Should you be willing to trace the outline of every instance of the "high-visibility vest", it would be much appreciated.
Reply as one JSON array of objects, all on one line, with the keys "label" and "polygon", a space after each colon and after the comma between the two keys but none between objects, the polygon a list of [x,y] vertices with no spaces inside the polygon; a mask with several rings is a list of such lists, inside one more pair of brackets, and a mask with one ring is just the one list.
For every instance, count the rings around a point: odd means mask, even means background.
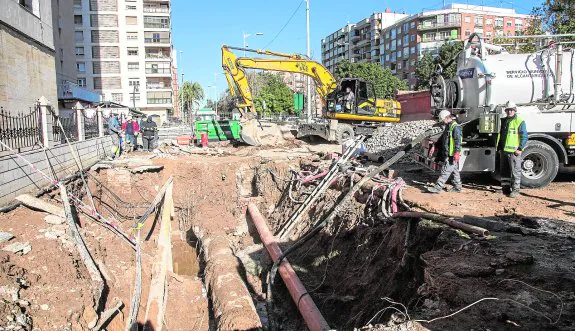
[{"label": "high-visibility vest", "polygon": [[[513,119],[508,122],[508,128],[505,142],[504,151],[511,153],[515,152],[519,147],[520,143],[519,130],[520,125],[523,123],[523,119],[516,115]],[[501,134],[501,131],[498,135],[496,146],[497,148],[499,145],[500,138]]]},{"label": "high-visibility vest", "polygon": [[[458,126],[457,122],[453,121],[451,122],[450,122],[448,130],[449,138],[449,156],[453,156],[455,152],[455,141],[453,135],[454,128]],[[461,147],[462,141],[462,134],[459,139],[459,143]]]}]

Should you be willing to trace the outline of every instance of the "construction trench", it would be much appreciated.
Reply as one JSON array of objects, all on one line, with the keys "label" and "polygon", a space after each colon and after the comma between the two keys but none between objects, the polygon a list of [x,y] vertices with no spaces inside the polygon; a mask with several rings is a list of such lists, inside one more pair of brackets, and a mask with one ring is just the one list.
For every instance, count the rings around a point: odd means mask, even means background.
[{"label": "construction trench", "polygon": [[395,163],[387,167],[358,160],[332,145],[315,147],[294,143],[272,148],[220,146],[177,153],[177,148],[157,154],[133,153],[120,160],[100,162],[84,173],[37,196],[33,194],[18,197],[19,203],[0,214],[0,230],[15,237],[2,242],[0,280],[0,330],[164,330],[328,330],[575,330],[575,234],[573,201],[557,200],[551,190],[573,197],[573,184],[568,180],[540,193],[530,190],[526,195],[547,197],[540,205],[529,204],[526,196],[519,201],[501,200],[494,183],[467,185],[463,199],[449,192],[441,199],[420,193],[418,182],[432,181],[435,175],[409,163]]}]

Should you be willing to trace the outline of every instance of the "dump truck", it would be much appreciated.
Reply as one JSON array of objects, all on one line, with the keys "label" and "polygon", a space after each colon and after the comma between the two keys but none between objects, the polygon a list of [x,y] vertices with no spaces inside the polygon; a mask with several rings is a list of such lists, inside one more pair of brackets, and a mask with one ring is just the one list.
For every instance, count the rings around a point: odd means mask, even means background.
[{"label": "dump truck", "polygon": [[[547,186],[556,176],[561,165],[567,167],[575,165],[575,93],[574,86],[575,64],[574,49],[563,47],[573,42],[565,42],[563,38],[571,38],[575,35],[543,36],[522,36],[517,38],[529,39],[543,46],[535,52],[526,54],[511,54],[505,51],[504,47],[488,44],[477,34],[472,34],[464,43],[464,48],[457,56],[457,69],[455,77],[444,77],[440,65],[432,80],[431,91],[433,102],[432,113],[436,114],[445,108],[453,113],[462,127],[463,136],[462,153],[459,167],[462,173],[491,173],[498,178],[499,161],[496,151],[496,142],[504,112],[504,105],[508,100],[517,103],[517,114],[525,120],[529,136],[523,154],[521,186],[533,188]],[[435,170],[440,169],[434,155],[429,155],[429,151],[439,137],[435,136],[424,142],[423,154],[417,156],[418,161]]]}]

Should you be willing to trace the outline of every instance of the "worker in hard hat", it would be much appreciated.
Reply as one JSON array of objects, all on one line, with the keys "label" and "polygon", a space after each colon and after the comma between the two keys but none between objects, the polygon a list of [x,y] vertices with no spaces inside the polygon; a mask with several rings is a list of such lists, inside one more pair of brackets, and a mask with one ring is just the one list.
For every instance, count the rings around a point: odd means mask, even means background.
[{"label": "worker in hard hat", "polygon": [[444,160],[441,171],[441,174],[434,186],[427,188],[428,192],[433,193],[439,193],[443,191],[445,184],[453,173],[453,187],[449,192],[461,192],[462,186],[459,169],[459,163],[461,151],[462,137],[462,133],[461,128],[448,110],[442,110],[439,114],[438,120],[446,125],[441,138],[441,149],[439,152]]},{"label": "worker in hard hat", "polygon": [[501,183],[504,194],[509,192],[509,197],[514,198],[519,195],[521,177],[522,175],[522,153],[528,141],[528,134],[525,121],[517,115],[517,106],[513,101],[509,101],[504,105],[507,116],[501,120],[501,131],[497,138],[497,150],[499,154],[499,161],[501,177]]}]

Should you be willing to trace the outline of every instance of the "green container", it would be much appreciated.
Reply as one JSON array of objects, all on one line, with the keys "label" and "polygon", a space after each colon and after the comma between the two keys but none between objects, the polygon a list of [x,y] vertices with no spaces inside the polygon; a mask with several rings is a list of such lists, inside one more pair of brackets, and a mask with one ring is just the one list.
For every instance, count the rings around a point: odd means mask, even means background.
[{"label": "green container", "polygon": [[195,124],[196,139],[199,141],[202,133],[208,133],[208,141],[219,141],[236,140],[240,140],[240,133],[241,127],[239,121],[235,120],[203,120],[201,121],[196,121]]}]

